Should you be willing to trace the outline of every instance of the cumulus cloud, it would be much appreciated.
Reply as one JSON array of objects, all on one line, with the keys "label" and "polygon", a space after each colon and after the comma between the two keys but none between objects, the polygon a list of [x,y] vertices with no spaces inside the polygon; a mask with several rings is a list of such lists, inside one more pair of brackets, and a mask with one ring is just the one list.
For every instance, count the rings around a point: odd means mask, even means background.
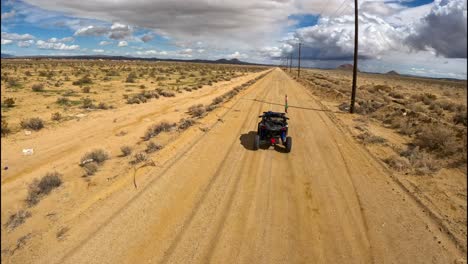
[{"label": "cumulus cloud", "polygon": [[74,38],[72,37],[66,37],[59,39],[54,37],[49,39],[46,41],[54,43],[63,42],[73,42],[74,40]]},{"label": "cumulus cloud", "polygon": [[99,42],[100,47],[101,46],[105,46],[111,44],[112,44],[112,42],[106,41],[103,41]]},{"label": "cumulus cloud", "polygon": [[165,51],[149,50],[145,50],[147,51],[137,51],[136,54],[140,56],[149,56],[164,55],[162,56],[169,54]]},{"label": "cumulus cloud", "polygon": [[142,41],[146,43],[147,42],[152,41],[150,40],[154,39],[154,35],[150,34],[146,34],[142,36],[141,39]]},{"label": "cumulus cloud", "polygon": [[34,41],[32,40],[26,40],[24,41],[18,41],[17,46],[22,47],[30,47],[33,43],[34,45]]},{"label": "cumulus cloud", "polygon": [[114,23],[111,27],[110,29],[110,33],[109,38],[116,40],[121,40],[126,39],[132,36],[133,30],[129,25],[126,25],[118,23]]},{"label": "cumulus cloud", "polygon": [[14,41],[7,39],[3,39],[2,37],[1,41],[1,45],[7,45],[12,43]]},{"label": "cumulus cloud", "polygon": [[37,48],[41,49],[54,50],[79,50],[79,45],[67,45],[63,43],[59,43],[47,42],[42,40],[38,40],[36,43]]},{"label": "cumulus cloud", "polygon": [[91,25],[91,26],[84,27],[77,30],[74,34],[76,36],[101,36],[105,35],[109,33],[109,29],[107,27],[99,26],[95,26]]},{"label": "cumulus cloud", "polygon": [[102,49],[93,49],[92,51],[95,53],[103,53],[106,51]]},{"label": "cumulus cloud", "polygon": [[13,10],[9,12],[5,12],[1,14],[1,20],[4,20],[14,17],[16,14],[15,10]]},{"label": "cumulus cloud", "polygon": [[121,41],[118,43],[118,47],[123,47],[128,46],[128,42],[126,41]]},{"label": "cumulus cloud", "polygon": [[406,40],[406,43],[416,50],[433,50],[437,54],[449,58],[467,58],[467,9],[466,0],[436,0],[431,10],[416,26]]},{"label": "cumulus cloud", "polygon": [[[347,60],[352,59],[354,50],[354,16],[343,16],[338,18],[331,18],[325,17],[319,20],[318,24],[314,26],[302,28],[296,31],[293,37],[286,42],[293,48],[292,52],[297,55],[297,42],[303,43],[302,50],[302,58],[313,60]],[[360,27],[359,32],[359,54],[361,58],[376,58],[389,51],[403,49],[401,44],[403,31],[394,27],[382,19],[378,17],[364,13],[359,16]],[[273,55],[279,53],[272,49]],[[288,46],[283,46],[284,51]],[[285,51],[285,54],[290,52]]]},{"label": "cumulus cloud", "polygon": [[245,54],[243,54],[238,51],[234,52],[234,53],[227,55],[228,60],[229,59],[240,59],[247,58],[247,55]]},{"label": "cumulus cloud", "polygon": [[3,32],[1,33],[1,37],[2,39],[17,40],[30,40],[35,39],[35,37],[29,34],[23,34],[11,33]]}]

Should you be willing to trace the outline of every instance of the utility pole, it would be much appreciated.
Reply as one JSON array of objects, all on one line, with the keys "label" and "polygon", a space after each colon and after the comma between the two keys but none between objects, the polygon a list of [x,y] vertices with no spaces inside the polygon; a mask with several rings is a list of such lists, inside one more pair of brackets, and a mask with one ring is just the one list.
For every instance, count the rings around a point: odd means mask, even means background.
[{"label": "utility pole", "polygon": [[288,67],[289,61],[289,56],[286,56],[286,66],[285,64],[287,70]]},{"label": "utility pole", "polygon": [[300,66],[301,52],[301,43],[299,43],[299,48],[298,63],[298,79],[300,75]]},{"label": "utility pole", "polygon": [[290,56],[289,67],[289,72],[291,72],[292,64],[292,59],[293,57],[291,52]]},{"label": "utility pole", "polygon": [[358,0],[355,0],[355,34],[354,53],[353,74],[352,88],[351,101],[350,109],[350,113],[354,113],[355,100],[357,75],[357,68],[358,48]]}]

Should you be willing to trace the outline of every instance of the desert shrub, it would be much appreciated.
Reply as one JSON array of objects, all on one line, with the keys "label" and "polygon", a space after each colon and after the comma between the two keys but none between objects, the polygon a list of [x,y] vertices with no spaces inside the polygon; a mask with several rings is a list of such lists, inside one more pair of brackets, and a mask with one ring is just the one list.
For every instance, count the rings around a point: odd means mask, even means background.
[{"label": "desert shrub", "polygon": [[175,93],[173,91],[165,90],[158,90],[159,95],[163,96],[164,97],[175,97]]},{"label": "desert shrub", "polygon": [[143,103],[147,101],[145,97],[142,97],[138,95],[134,95],[132,96],[127,98],[127,99],[126,103],[129,104],[138,104]]},{"label": "desert shrub", "polygon": [[222,103],[224,101],[224,97],[223,96],[219,96],[215,98],[214,98],[212,102],[213,105],[216,105]]},{"label": "desert shrub", "polygon": [[395,91],[391,91],[389,94],[389,96],[390,96],[396,99],[403,99],[404,97],[404,95],[400,93]]},{"label": "desert shrub", "polygon": [[147,161],[148,160],[148,156],[143,152],[138,152],[140,153],[136,153],[133,157],[133,159],[130,163],[132,164],[136,164]]},{"label": "desert shrub", "polygon": [[91,88],[88,86],[86,86],[82,88],[82,92],[85,93],[90,93]]},{"label": "desert shrub", "polygon": [[98,109],[106,110],[110,108],[110,106],[103,102],[100,102],[97,106]]},{"label": "desert shrub", "polygon": [[29,186],[28,191],[28,195],[26,199],[27,204],[30,206],[36,205],[42,197],[50,193],[54,189],[58,187],[63,183],[61,179],[62,175],[57,172],[50,172],[40,179],[42,180],[35,179]]},{"label": "desert shrub", "polygon": [[20,85],[20,84],[17,79],[13,78],[8,78],[8,79],[7,83],[9,87],[16,87]]},{"label": "desert shrub", "polygon": [[410,164],[408,160],[405,158],[400,157],[396,155],[394,155],[386,159],[384,159],[384,162],[389,165],[389,167],[399,172],[407,170],[410,168]]},{"label": "desert shrub", "polygon": [[10,128],[8,127],[8,123],[3,117],[1,120],[1,136],[3,137],[7,135],[11,132]]},{"label": "desert shrub", "polygon": [[158,144],[153,142],[154,141],[150,141],[147,145],[145,151],[147,153],[152,153],[157,151],[163,148],[162,147],[162,146]]},{"label": "desert shrub", "polygon": [[217,108],[217,105],[213,105],[211,104],[207,106],[206,105],[205,110],[208,112],[212,111]]},{"label": "desert shrub", "polygon": [[140,89],[145,89],[146,87],[146,86],[142,84],[142,85],[139,86]]},{"label": "desert shrub", "polygon": [[197,105],[193,105],[190,107],[188,109],[189,114],[194,117],[200,117],[204,115],[206,111],[206,110],[203,104],[195,104]]},{"label": "desert shrub", "polygon": [[69,105],[71,103],[69,99],[65,97],[61,97],[57,98],[57,99],[56,103],[60,105]]},{"label": "desert shrub", "polygon": [[40,92],[44,91],[44,85],[42,84],[36,84],[32,85],[32,90],[35,92]]},{"label": "desert shrub", "polygon": [[184,130],[195,124],[195,120],[191,118],[183,118],[179,121],[178,128],[180,130]]},{"label": "desert shrub", "polygon": [[92,99],[88,98],[83,98],[82,101],[82,108],[95,108],[94,104],[93,103]]},{"label": "desert shrub", "polygon": [[52,121],[60,121],[62,118],[62,114],[61,116],[60,112],[54,112],[56,113],[52,113],[51,118]]},{"label": "desert shrub", "polygon": [[133,72],[131,72],[127,77],[125,82],[128,83],[134,83],[137,77],[135,73]]},{"label": "desert shrub", "polygon": [[82,167],[85,173],[85,176],[91,176],[95,174],[98,170],[98,164],[95,162],[88,162],[90,163],[85,163]]},{"label": "desert shrub", "polygon": [[6,98],[3,102],[3,104],[7,107],[14,107],[15,105],[15,99],[13,98]]},{"label": "desert shrub", "polygon": [[366,144],[381,144],[386,142],[385,138],[380,137],[372,134],[366,131],[366,132],[359,134],[357,137],[360,141]]},{"label": "desert shrub", "polygon": [[31,217],[31,215],[32,215],[30,211],[20,210],[19,211],[9,216],[9,217],[5,225],[6,228],[12,230],[24,223],[27,218]]},{"label": "desert shrub", "polygon": [[101,164],[103,164],[108,158],[109,160],[109,154],[105,151],[101,149],[95,149],[90,152],[87,152],[81,159],[80,165],[81,164],[83,165],[91,162],[95,162],[100,165]]},{"label": "desert shrub", "polygon": [[130,155],[132,152],[132,148],[129,146],[122,146],[120,149],[122,153],[122,157],[123,155],[124,157]]},{"label": "desert shrub", "polygon": [[75,95],[75,91],[71,89],[69,89],[63,92],[63,96],[67,97]]},{"label": "desert shrub", "polygon": [[456,112],[454,116],[453,117],[452,121],[456,124],[464,124],[462,125],[467,126],[467,114],[466,110],[464,111],[460,111]]},{"label": "desert shrub", "polygon": [[416,146],[417,147],[410,147],[406,150],[401,152],[400,155],[405,158],[409,161],[416,174],[421,175],[426,174],[430,174],[435,172],[439,169],[439,165],[437,161],[432,158],[430,154],[426,153],[427,152],[420,151],[420,148]]},{"label": "desert shrub", "polygon": [[172,124],[165,121],[162,121],[161,123],[153,125],[149,127],[148,128],[143,137],[144,140],[146,141],[156,136],[162,132],[166,132],[173,128],[177,124],[173,123]]},{"label": "desert shrub", "polygon": [[37,117],[33,117],[35,118],[25,119],[27,120],[22,120],[20,123],[21,128],[25,129],[29,129],[37,131],[43,128],[44,127],[44,123],[43,120]]},{"label": "desert shrub", "polygon": [[71,83],[74,85],[80,86],[86,84],[92,84],[92,81],[89,75],[85,75],[85,76]]},{"label": "desert shrub", "polygon": [[425,125],[421,128],[421,132],[416,134],[414,139],[413,144],[421,149],[433,152],[439,157],[448,156],[456,153],[459,149],[455,133],[445,126],[442,126],[434,124]]}]

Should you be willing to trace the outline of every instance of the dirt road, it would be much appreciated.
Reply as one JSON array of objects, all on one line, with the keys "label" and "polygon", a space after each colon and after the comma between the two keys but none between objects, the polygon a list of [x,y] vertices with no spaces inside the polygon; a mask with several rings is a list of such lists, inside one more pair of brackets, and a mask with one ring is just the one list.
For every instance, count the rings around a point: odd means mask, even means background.
[{"label": "dirt road", "polygon": [[[275,70],[235,98],[228,111],[212,129],[198,138],[170,162],[150,172],[150,179],[124,203],[111,197],[84,222],[71,228],[76,235],[64,242],[41,246],[41,250],[22,260],[27,262],[56,263],[451,263],[462,258],[462,253],[416,203],[392,181],[377,162],[360,146],[340,129],[307,91],[279,69]],[[253,139],[259,114],[266,110],[283,111],[284,94],[288,94],[290,125],[290,134],[293,139],[292,153],[287,153],[271,148],[252,151]]]}]

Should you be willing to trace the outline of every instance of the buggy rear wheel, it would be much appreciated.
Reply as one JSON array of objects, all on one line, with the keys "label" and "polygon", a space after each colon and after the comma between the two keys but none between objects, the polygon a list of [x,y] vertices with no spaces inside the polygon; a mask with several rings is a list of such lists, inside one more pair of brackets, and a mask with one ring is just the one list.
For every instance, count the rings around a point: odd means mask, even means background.
[{"label": "buggy rear wheel", "polygon": [[255,135],[254,144],[253,148],[254,150],[258,150],[259,149],[260,141],[260,137],[259,135]]},{"label": "buggy rear wheel", "polygon": [[291,150],[292,146],[292,138],[288,136],[286,139],[285,145],[286,149],[286,151],[288,154]]}]

